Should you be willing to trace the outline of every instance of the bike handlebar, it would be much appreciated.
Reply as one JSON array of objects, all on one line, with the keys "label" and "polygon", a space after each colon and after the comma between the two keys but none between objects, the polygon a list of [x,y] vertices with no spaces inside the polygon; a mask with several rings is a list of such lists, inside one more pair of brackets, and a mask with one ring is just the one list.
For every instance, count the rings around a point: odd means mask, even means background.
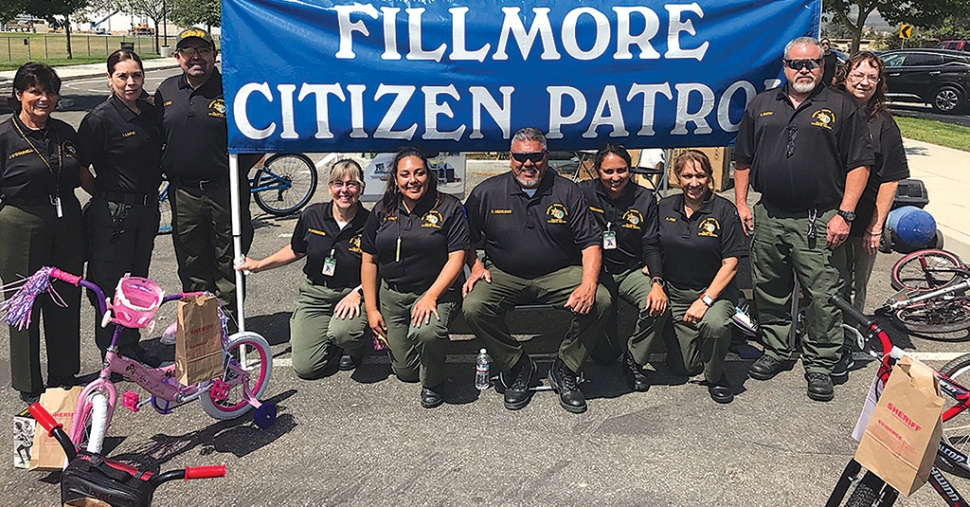
[{"label": "bike handlebar", "polygon": [[214,465],[212,466],[187,467],[184,472],[184,480],[214,478],[226,477],[226,465]]},{"label": "bike handlebar", "polygon": [[829,299],[829,301],[838,307],[842,311],[844,315],[848,315],[856,324],[863,325],[865,328],[870,329],[874,323],[860,311],[837,295],[832,295]]},{"label": "bike handlebar", "polygon": [[63,429],[63,425],[55,420],[51,414],[38,402],[34,402],[28,409],[29,412],[34,418],[44,429],[48,431],[48,436],[55,438],[62,448],[69,461],[75,459],[77,452],[72,441]]}]

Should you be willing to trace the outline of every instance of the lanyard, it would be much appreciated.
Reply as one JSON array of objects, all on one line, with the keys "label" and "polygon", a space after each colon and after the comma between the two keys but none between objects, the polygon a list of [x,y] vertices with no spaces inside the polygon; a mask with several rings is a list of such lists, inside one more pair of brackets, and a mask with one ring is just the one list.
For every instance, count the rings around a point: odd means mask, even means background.
[{"label": "lanyard", "polygon": [[55,185],[56,193],[59,194],[59,178],[63,165],[62,148],[55,130],[51,130],[55,137],[55,143],[57,147],[58,160],[57,169],[56,171],[54,170],[46,156],[44,156],[32,142],[24,132],[15,118],[11,118],[11,120],[22,139],[29,145],[31,149],[44,163],[49,170],[55,181]]}]

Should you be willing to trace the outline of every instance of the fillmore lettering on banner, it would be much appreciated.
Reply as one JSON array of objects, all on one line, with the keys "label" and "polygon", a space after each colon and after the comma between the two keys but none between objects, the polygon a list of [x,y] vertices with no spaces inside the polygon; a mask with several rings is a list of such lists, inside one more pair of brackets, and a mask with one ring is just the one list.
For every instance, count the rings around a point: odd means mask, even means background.
[{"label": "fillmore lettering on banner", "polygon": [[222,52],[229,121],[229,146],[231,152],[336,151],[392,151],[405,143],[439,151],[507,150],[511,135],[522,126],[535,126],[547,132],[552,148],[571,149],[597,148],[611,140],[633,147],[724,146],[733,141],[746,104],[760,91],[779,85],[784,44],[795,37],[818,34],[821,0],[708,0],[696,2],[641,1],[621,4],[606,1],[496,2],[490,0],[383,2],[248,0],[224,0]]}]

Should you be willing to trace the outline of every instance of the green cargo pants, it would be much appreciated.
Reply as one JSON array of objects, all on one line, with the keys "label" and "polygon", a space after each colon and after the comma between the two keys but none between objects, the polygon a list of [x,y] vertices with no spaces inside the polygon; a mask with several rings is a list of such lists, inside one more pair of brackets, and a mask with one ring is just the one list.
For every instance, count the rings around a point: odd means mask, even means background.
[{"label": "green cargo pants", "polygon": [[793,271],[808,299],[805,316],[806,328],[802,336],[802,356],[806,372],[830,373],[840,357],[843,338],[841,310],[827,300],[831,295],[842,293],[839,264],[842,257],[826,247],[826,224],[836,214],[836,210],[819,211],[816,223],[817,230],[814,239],[808,239],[809,221],[806,213],[793,213],[782,210],[760,200],[754,207],[755,232],[751,253],[752,277],[760,331],[767,355],[779,360],[790,359],[788,337],[792,324],[791,307],[794,285]]},{"label": "green cargo pants", "polygon": [[[87,235],[88,264],[86,278],[101,287],[107,297],[111,297],[120,279],[127,273],[137,277],[148,277],[153,247],[159,224],[159,213],[157,200],[147,205],[138,204],[132,205],[108,201],[96,196],[84,212]],[[112,324],[102,328],[100,316],[95,318],[95,341],[103,355],[111,341],[116,326]],[[130,347],[139,341],[140,335],[138,329],[122,329],[118,341],[119,348]],[[87,291],[93,305],[97,306],[93,292]]]},{"label": "green cargo pants", "polygon": [[734,283],[730,284],[707,310],[698,323],[688,323],[682,319],[690,306],[702,296],[704,290],[680,289],[667,282],[665,291],[668,297],[668,310],[658,317],[653,332],[643,348],[648,349],[662,342],[666,344],[668,365],[689,375],[695,375],[703,371],[707,382],[716,382],[723,376],[725,357],[731,342],[732,327],[731,318],[735,311],[735,304],[738,299],[738,292]]},{"label": "green cargo pants", "polygon": [[[502,271],[489,261],[484,266],[490,271],[492,282],[479,281],[463,301],[464,315],[467,323],[477,337],[482,340],[499,371],[507,373],[523,354],[522,345],[512,336],[505,319],[505,314],[516,305],[529,303],[548,304],[561,309],[570,295],[579,285],[582,275],[582,266],[569,266],[545,275],[529,279],[515,276]],[[610,294],[604,286],[598,284],[593,309],[586,315],[574,314],[559,349],[559,358],[574,372],[579,372],[588,357],[600,334],[592,331],[611,308]]]},{"label": "green cargo pants", "polygon": [[[208,291],[216,296],[232,322],[236,314],[235,275],[233,264],[233,239],[231,225],[230,186],[226,185],[217,188],[204,190],[177,187],[173,182],[170,193],[173,217],[173,229],[172,236],[178,267],[178,274],[185,292]],[[253,229],[249,212],[250,194],[246,178],[241,176],[240,189],[242,236],[242,253],[248,253],[253,239]]]},{"label": "green cargo pants", "polygon": [[[63,218],[56,218],[54,207],[49,203],[22,205],[0,204],[0,278],[5,285],[31,275],[43,266],[54,266],[72,274],[80,275],[83,267],[84,244],[80,205],[73,195],[62,199]],[[80,288],[55,280],[51,286],[66,306],[60,306],[46,294],[40,295],[34,304],[30,326],[22,331],[10,326],[11,387],[21,392],[38,393],[44,389],[40,357],[40,321],[42,315],[47,355],[48,380],[58,377],[64,378],[79,373],[80,338]]]},{"label": "green cargo pants", "polygon": [[437,310],[440,320],[435,319],[433,315],[429,324],[418,326],[411,326],[411,312],[414,305],[423,294],[396,292],[382,282],[379,296],[381,311],[387,330],[388,354],[392,370],[402,382],[420,382],[423,387],[433,388],[448,379],[445,362],[447,348],[450,343],[448,325],[461,309],[460,289],[446,291],[437,301]]},{"label": "green cargo pants", "polygon": [[[651,316],[645,304],[647,296],[653,285],[649,276],[643,274],[640,267],[613,274],[603,272],[600,276],[600,283],[609,292],[612,304],[604,317],[602,333],[591,354],[597,361],[605,363],[612,362],[619,356],[629,350],[639,365],[646,364],[650,353],[647,342],[648,337],[654,328],[656,318]],[[621,300],[633,306],[637,311],[637,318],[633,332],[628,338],[624,339],[618,336],[618,319],[619,305]]]},{"label": "green cargo pants", "polygon": [[[336,290],[324,286],[311,284],[308,280],[304,280],[299,289],[300,293],[297,303],[290,320],[290,344],[292,351],[292,366],[299,377],[305,379],[319,378],[328,367],[331,353],[330,348],[335,346],[341,348],[353,357],[358,358],[363,355],[365,343],[364,338],[367,325],[367,315],[362,306],[360,316],[354,318],[340,319],[333,317],[335,308],[340,301],[351,292],[351,288]],[[339,356],[332,359],[339,362]]]}]

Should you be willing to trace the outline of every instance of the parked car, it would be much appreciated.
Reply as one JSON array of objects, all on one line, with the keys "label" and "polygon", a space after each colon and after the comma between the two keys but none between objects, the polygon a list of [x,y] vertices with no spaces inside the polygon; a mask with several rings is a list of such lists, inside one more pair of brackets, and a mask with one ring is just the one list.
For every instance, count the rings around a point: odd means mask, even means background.
[{"label": "parked car", "polygon": [[970,53],[943,49],[903,49],[883,52],[880,56],[886,65],[886,75],[889,97],[892,101],[929,103],[935,111],[943,113],[960,113],[966,108],[968,95],[970,91]]},{"label": "parked car", "polygon": [[945,49],[961,51],[970,52],[970,41],[966,40],[946,40],[948,41],[943,41],[936,46],[936,49]]}]

